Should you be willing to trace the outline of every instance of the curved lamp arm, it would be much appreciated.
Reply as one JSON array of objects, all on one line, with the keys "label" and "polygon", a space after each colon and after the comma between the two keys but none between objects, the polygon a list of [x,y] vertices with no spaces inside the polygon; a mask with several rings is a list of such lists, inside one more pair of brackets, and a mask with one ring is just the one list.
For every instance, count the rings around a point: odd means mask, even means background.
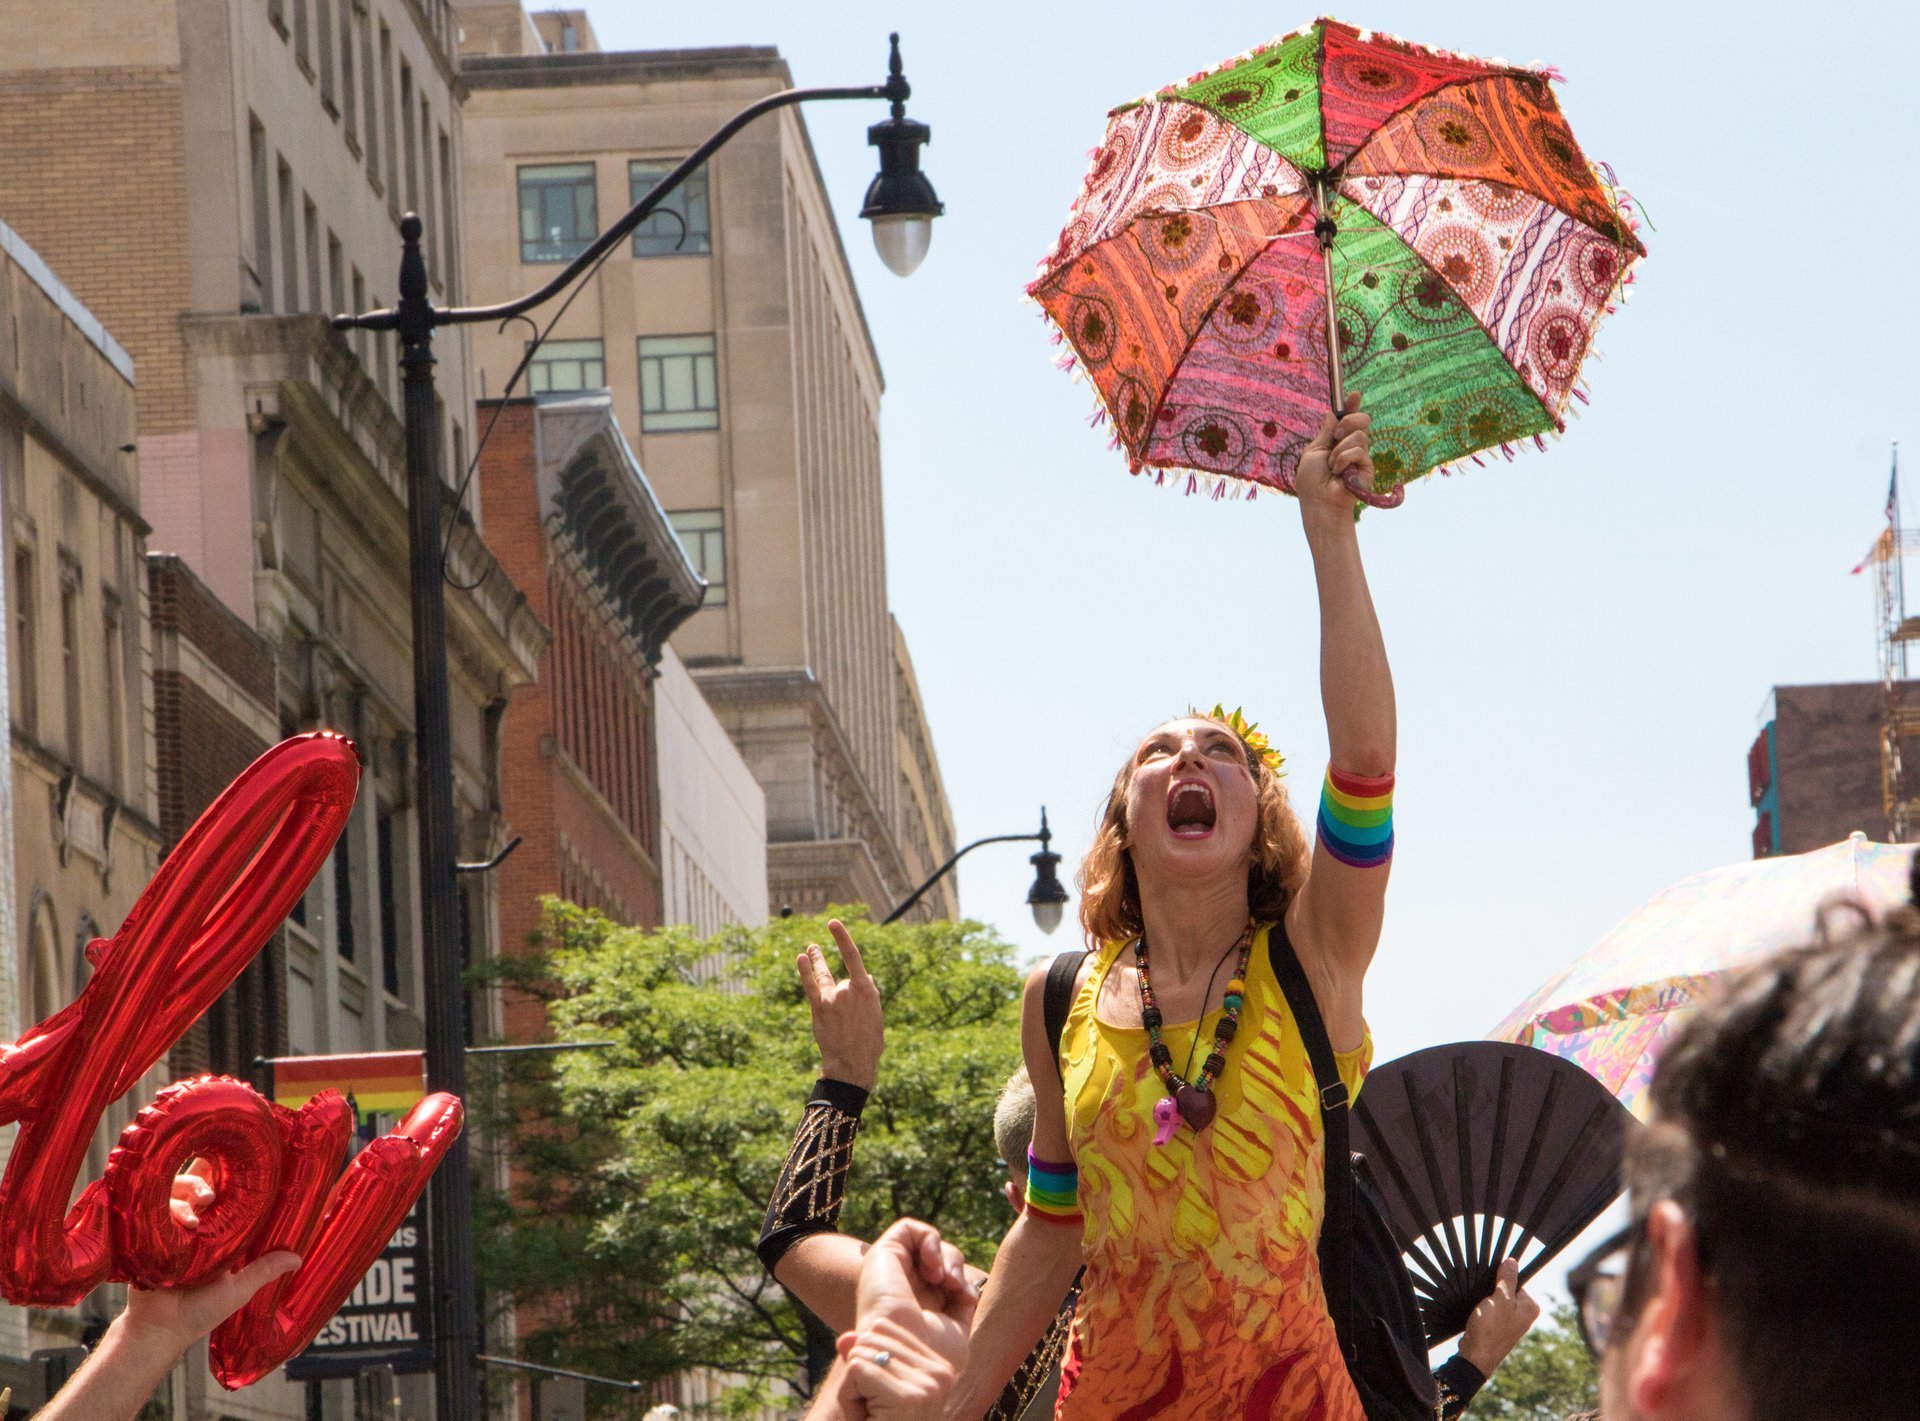
[{"label": "curved lamp arm", "polygon": [[[1043,930],[1050,933],[1057,924],[1059,915],[1057,906],[1067,902],[1066,892],[1059,884],[1055,872],[1060,856],[1050,851],[1051,831],[1043,806],[1039,832],[1030,834],[989,836],[969,843],[954,854],[881,920],[881,925],[894,923],[917,904],[923,896],[967,854],[979,847],[989,844],[1009,842],[1038,842],[1041,847],[1030,859],[1037,871],[1036,881],[1028,899]],[[1041,919],[1042,905],[1048,905],[1051,920]]]}]

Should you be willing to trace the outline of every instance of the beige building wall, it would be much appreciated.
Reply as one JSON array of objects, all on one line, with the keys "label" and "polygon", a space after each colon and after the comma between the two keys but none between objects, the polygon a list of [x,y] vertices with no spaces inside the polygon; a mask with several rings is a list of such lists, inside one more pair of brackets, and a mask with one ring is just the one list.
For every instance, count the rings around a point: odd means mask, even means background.
[{"label": "beige building wall", "polygon": [[[465,301],[468,286],[460,249],[461,99],[449,0],[81,0],[59,7],[7,0],[8,44],[0,52],[0,214],[59,266],[77,296],[128,345],[142,377],[137,392],[78,386],[65,365],[67,410],[132,399],[128,426],[99,457],[55,458],[24,445],[25,503],[40,541],[33,582],[56,609],[63,567],[78,563],[91,629],[121,557],[136,568],[145,524],[102,508],[110,492],[132,508],[135,462],[152,553],[176,555],[273,653],[273,673],[257,699],[198,661],[168,668],[228,705],[235,722],[262,739],[322,724],[350,733],[363,751],[366,778],[348,830],[285,933],[285,1037],[296,1053],[419,1046],[421,992],[403,451],[393,337],[332,332],[325,314],[391,303],[403,211],[421,212],[434,302]],[[128,806],[109,814],[97,738],[83,727],[80,776],[65,775],[54,631],[41,633],[42,731],[15,740],[16,839],[52,854],[55,940],[69,959],[79,911],[114,924],[153,866],[134,841],[152,820]],[[498,720],[510,688],[531,677],[546,634],[470,524],[450,539],[447,618],[458,852],[484,859],[506,840],[499,798]],[[220,1393],[199,1361],[175,1385],[177,1420],[305,1421],[306,1392],[275,1375],[240,1394]],[[464,334],[453,329],[437,339],[442,475],[451,484],[469,453],[472,398]],[[483,956],[498,931],[492,883],[463,878],[467,940]],[[357,1415],[352,1383],[326,1383],[326,1421]],[[431,1415],[429,1378],[396,1383],[408,1414]],[[150,775],[146,751],[129,736],[126,776]],[[97,466],[95,482],[52,472]],[[188,638],[173,638],[168,655],[188,656]],[[21,855],[23,885],[42,871]],[[95,635],[82,674],[94,677]]]},{"label": "beige building wall", "polygon": [[765,795],[675,651],[668,646],[661,657],[654,692],[665,924],[687,924],[709,936],[730,924],[756,926],[767,921]]},{"label": "beige building wall", "polygon": [[[17,233],[0,224],[0,327],[17,335],[0,346],[0,499],[8,531],[5,588],[11,803],[10,901],[17,895],[17,932],[8,932],[0,978],[6,1040],[72,1002],[91,973],[84,951],[91,938],[113,934],[156,867],[162,835],[157,827],[151,653],[147,637],[144,537],[135,462],[122,448],[134,440],[135,404],[132,359]],[[119,1290],[108,1287],[71,1310],[0,1309],[0,1353],[23,1359],[31,1348],[72,1344],[89,1321],[117,1309]],[[88,1177],[97,1177],[117,1133],[164,1079],[164,1068],[111,1110],[95,1141]]]},{"label": "beige building wall", "polygon": [[[789,108],[745,128],[706,167],[710,236],[682,253],[637,254],[630,243],[616,247],[550,337],[594,356],[591,378],[610,388],[616,414],[664,505],[677,515],[718,521],[721,537],[707,540],[705,576],[725,589],[675,635],[674,645],[766,792],[770,907],[805,911],[856,900],[882,914],[919,882],[915,835],[951,843],[943,795],[917,801],[902,785],[900,714],[918,714],[918,698],[897,695],[894,629],[887,609],[879,429],[882,376],[801,115]],[[554,49],[554,15],[537,15],[545,52],[503,53],[504,24],[488,25],[463,59],[471,272],[475,300],[497,301],[536,288],[560,270],[559,261],[526,260],[519,223],[522,171],[579,168],[590,176],[592,232],[610,224],[634,199],[633,164],[677,162],[743,106],[792,84],[785,62],[769,47],[627,53],[594,51]],[[643,406],[643,343],[678,338],[711,343],[712,396],[702,428],[665,429]],[[524,334],[475,331],[476,379],[497,394],[524,353]],[[932,750],[924,722],[904,737]],[[952,905],[951,889],[931,899],[927,912]],[[501,6],[459,7],[493,16]]]},{"label": "beige building wall", "polygon": [[[433,300],[459,300],[464,286],[459,257],[460,98],[450,0],[86,0],[55,7],[12,0],[1,8],[11,38],[0,59],[0,214],[40,251],[54,254],[68,283],[130,349],[142,371],[138,434],[144,498],[157,549],[181,554],[231,609],[252,620],[250,449],[238,411],[209,406],[183,319],[188,314],[320,314],[389,303],[396,295],[399,215],[412,208],[423,215]],[[471,396],[462,336],[446,331],[437,342],[444,462],[469,449]],[[357,333],[351,343],[383,399],[397,403],[394,338]]]}]

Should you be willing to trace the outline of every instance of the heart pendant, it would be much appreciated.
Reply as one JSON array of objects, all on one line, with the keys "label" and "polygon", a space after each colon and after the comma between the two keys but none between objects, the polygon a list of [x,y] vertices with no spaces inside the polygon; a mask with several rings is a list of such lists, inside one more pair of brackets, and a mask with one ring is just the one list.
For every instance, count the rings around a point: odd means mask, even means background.
[{"label": "heart pendant", "polygon": [[1154,1106],[1153,1115],[1156,1128],[1152,1143],[1156,1146],[1163,1146],[1169,1142],[1177,1128],[1177,1119],[1176,1103],[1173,1097],[1169,1096],[1160,1099]]},{"label": "heart pendant", "polygon": [[1217,1104],[1211,1092],[1192,1085],[1182,1085],[1176,1093],[1175,1103],[1180,1115],[1195,1132],[1202,1130],[1210,1124],[1216,1114]]}]

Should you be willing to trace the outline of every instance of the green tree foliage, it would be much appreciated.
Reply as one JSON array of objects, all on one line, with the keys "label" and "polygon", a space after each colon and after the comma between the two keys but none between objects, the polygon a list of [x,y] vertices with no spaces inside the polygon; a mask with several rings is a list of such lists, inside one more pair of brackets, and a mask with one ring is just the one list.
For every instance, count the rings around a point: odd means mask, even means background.
[{"label": "green tree foliage", "polygon": [[[494,1059],[492,1088],[476,1090],[489,1144],[513,1183],[485,1198],[480,1228],[482,1281],[499,1307],[520,1306],[520,1355],[618,1378],[653,1379],[702,1365],[761,1382],[796,1377],[806,1350],[802,1318],[753,1253],[763,1214],[818,1064],[794,960],[810,941],[831,945],[824,918],[796,917],[702,939],[684,929],[643,932],[550,900],[540,952],[500,964],[510,989],[543,998],[556,1040],[612,1042],[610,1048]],[[841,1228],[867,1238],[904,1213],[931,1220],[973,1260],[987,1260],[1009,1221],[991,1129],[992,1101],[1017,1061],[1020,976],[1008,945],[972,923],[870,925],[846,912],[887,1014],[887,1052],[864,1121]],[[735,1399],[745,1406],[758,1388],[748,1384]]]},{"label": "green tree foliage", "polygon": [[1560,1421],[1599,1406],[1596,1364],[1579,1335],[1572,1305],[1563,1302],[1551,1307],[1549,1321],[1536,1326],[1514,1349],[1464,1414],[1473,1421]]}]

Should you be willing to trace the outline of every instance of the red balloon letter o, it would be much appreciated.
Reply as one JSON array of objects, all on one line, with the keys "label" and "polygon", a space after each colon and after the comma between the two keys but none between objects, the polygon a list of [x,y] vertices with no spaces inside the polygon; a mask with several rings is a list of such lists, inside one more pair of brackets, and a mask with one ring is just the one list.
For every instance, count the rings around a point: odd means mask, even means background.
[{"label": "red balloon letter o", "polygon": [[[281,1131],[270,1104],[248,1085],[227,1077],[200,1077],[165,1088],[122,1134],[105,1170],[117,1277],[143,1288],[196,1286],[239,1264],[279,1199],[284,1151]],[[197,1156],[213,1164],[214,1203],[200,1211],[199,1227],[188,1230],[173,1219],[169,1202],[174,1175]]]}]

